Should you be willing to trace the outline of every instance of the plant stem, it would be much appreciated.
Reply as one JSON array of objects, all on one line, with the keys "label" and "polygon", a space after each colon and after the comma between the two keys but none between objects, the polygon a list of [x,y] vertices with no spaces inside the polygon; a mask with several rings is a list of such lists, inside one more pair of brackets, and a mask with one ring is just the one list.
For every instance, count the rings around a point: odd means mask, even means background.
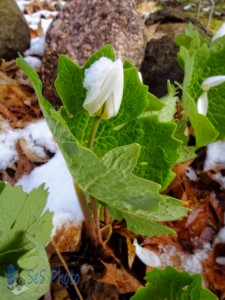
[{"label": "plant stem", "polygon": [[54,247],[57,254],[65,269],[67,273],[73,284],[75,290],[80,300],[84,300],[74,280],[72,275],[71,274],[67,264],[60,252],[59,248],[58,247],[53,240],[51,242],[53,246]]},{"label": "plant stem", "polygon": [[98,214],[98,210],[97,203],[96,199],[92,196],[90,196],[91,201],[92,205],[93,212],[94,216],[94,219],[96,227],[96,232],[99,245],[100,244],[102,244],[103,240],[102,242],[102,237],[101,232],[99,219]]},{"label": "plant stem", "polygon": [[76,192],[84,217],[84,225],[85,231],[90,242],[92,246],[96,249],[100,246],[99,245],[97,237],[94,226],[93,220],[89,210],[85,196],[83,192],[77,183],[74,184]]},{"label": "plant stem", "polygon": [[[91,202],[93,211],[94,218],[96,230],[97,239],[99,244],[102,244],[102,237],[100,227],[100,225],[98,213],[97,203],[96,199],[92,196],[90,195]],[[100,121],[100,117],[96,116],[93,123],[89,139],[87,147],[90,149],[92,149],[94,144],[94,141],[98,126]]]},{"label": "plant stem", "polygon": [[96,116],[93,123],[91,131],[89,138],[88,144],[87,147],[88,148],[92,150],[94,142],[95,137],[97,130],[100,120],[100,119],[101,118]]},{"label": "plant stem", "polygon": [[105,225],[109,225],[111,222],[111,217],[109,213],[109,211],[107,207],[104,207],[104,219]]}]

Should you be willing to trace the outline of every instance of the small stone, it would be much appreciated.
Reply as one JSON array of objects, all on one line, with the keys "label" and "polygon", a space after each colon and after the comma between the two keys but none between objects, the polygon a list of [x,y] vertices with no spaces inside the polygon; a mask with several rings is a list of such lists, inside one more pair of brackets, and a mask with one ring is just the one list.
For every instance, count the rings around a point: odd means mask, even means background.
[{"label": "small stone", "polygon": [[14,0],[0,0],[0,32],[0,58],[5,58],[3,59],[9,60],[18,57],[18,52],[22,53],[29,47],[30,43],[30,37],[29,28],[27,23],[24,17],[19,8]]}]

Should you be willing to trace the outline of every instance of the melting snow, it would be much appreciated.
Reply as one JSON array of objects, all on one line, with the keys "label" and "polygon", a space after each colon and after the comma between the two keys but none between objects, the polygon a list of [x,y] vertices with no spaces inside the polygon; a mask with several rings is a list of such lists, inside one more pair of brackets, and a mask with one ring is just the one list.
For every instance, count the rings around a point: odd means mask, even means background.
[{"label": "melting snow", "polygon": [[218,141],[207,146],[207,153],[205,162],[204,166],[204,170],[208,170],[212,169],[216,167],[225,167],[225,141]]},{"label": "melting snow", "polygon": [[1,133],[0,134],[0,169],[5,169],[17,161],[18,157],[16,146],[17,142],[20,138],[24,138],[27,142],[27,146],[39,156],[45,155],[45,149],[56,154],[48,162],[36,168],[28,175],[23,176],[17,183],[16,185],[22,185],[25,192],[28,192],[44,183],[49,193],[46,209],[48,209],[54,213],[53,223],[54,227],[54,232],[64,224],[79,224],[83,221],[83,216],[74,190],[73,181],[63,157],[54,140],[45,120],[40,120],[31,124],[30,124],[23,129],[12,130],[6,123],[3,124]]}]

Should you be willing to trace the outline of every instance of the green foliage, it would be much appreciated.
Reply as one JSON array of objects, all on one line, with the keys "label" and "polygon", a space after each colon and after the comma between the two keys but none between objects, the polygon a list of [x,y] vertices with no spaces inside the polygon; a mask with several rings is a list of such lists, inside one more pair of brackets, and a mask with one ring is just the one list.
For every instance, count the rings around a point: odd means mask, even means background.
[{"label": "green foliage", "polygon": [[[14,296],[19,300],[35,300],[42,296],[48,289],[50,282],[50,269],[47,256],[44,247],[50,239],[52,228],[52,214],[48,211],[43,212],[46,203],[47,193],[42,186],[34,190],[29,194],[24,193],[21,187],[13,187],[7,184],[1,182],[0,185],[0,286],[2,299],[7,300],[13,299],[14,295],[7,286],[4,271],[9,264],[13,264],[19,271],[21,276],[26,280],[26,286],[30,289],[20,295]],[[34,278],[35,274],[39,274],[36,284],[30,281]],[[40,275],[41,269],[44,279],[41,280]]]},{"label": "green foliage", "polygon": [[191,275],[186,272],[180,272],[173,268],[169,266],[165,270],[155,269],[152,271],[147,273],[145,278],[147,282],[146,286],[137,290],[136,294],[130,300],[165,300],[163,299],[172,300],[216,300],[217,298],[214,294],[207,289],[202,287],[202,279],[201,275],[197,274]]},{"label": "green foliage", "polygon": [[[172,136],[176,127],[175,122],[160,123],[156,117],[145,114],[152,107],[155,111],[164,105],[157,98],[148,93],[148,88],[141,83],[136,69],[130,64],[126,63],[124,71],[124,90],[122,103],[118,115],[110,120],[101,120],[95,139],[93,150],[98,157],[102,157],[110,150],[114,148],[132,143],[137,143],[141,145],[141,150],[134,173],[139,176],[156,182],[160,184],[163,191],[175,176],[171,170],[179,156],[178,149],[181,143]],[[61,115],[72,133],[82,145],[87,146],[90,133],[94,119],[83,108],[83,103],[86,95],[86,91],[83,87],[84,74],[87,63],[82,69],[66,56],[61,54],[58,63],[58,76],[55,85],[58,93],[64,105],[61,109]],[[112,59],[113,57],[107,46],[94,55],[88,60],[93,62],[95,58],[99,58],[100,54]],[[163,142],[167,139],[167,143]]]},{"label": "green foliage", "polygon": [[194,27],[190,25],[185,34],[178,36],[176,40],[177,44],[181,46],[178,57],[180,65],[184,68],[185,74],[183,85],[183,105],[189,119],[195,131],[196,141],[196,146],[203,146],[220,139],[225,139],[225,83],[211,89],[208,94],[209,104],[207,116],[205,116],[198,114],[196,106],[197,101],[202,92],[201,87],[202,82],[207,78],[211,76],[225,75],[225,66],[224,62],[225,52],[225,36],[217,39],[214,42],[210,43],[203,38]]},{"label": "green foliage", "polygon": [[[173,122],[159,122],[157,116],[144,116],[143,112],[149,107],[149,95],[147,91],[147,87],[142,85],[135,68],[127,64],[124,71],[125,77],[125,86],[122,104],[117,116],[109,120],[102,120],[95,137],[94,152],[86,148],[93,120],[83,108],[83,103],[85,92],[82,86],[84,72],[66,56],[61,56],[59,60],[59,71],[56,86],[65,106],[58,112],[46,101],[42,95],[41,83],[37,75],[22,59],[18,59],[18,64],[32,81],[39,99],[42,110],[50,128],[65,158],[70,171],[74,179],[78,183],[82,190],[88,193],[110,208],[111,213],[114,217],[126,219],[128,228],[140,234],[151,235],[174,233],[171,229],[156,222],[158,221],[179,219],[186,214],[187,210],[180,201],[160,195],[160,186],[157,182],[162,182],[164,189],[174,176],[171,169],[179,156],[178,149],[181,143],[172,136],[176,126]],[[76,89],[72,88],[71,83],[75,81]],[[102,55],[106,55],[105,48],[102,48]],[[152,179],[152,176],[155,182],[146,179]],[[69,71],[71,76],[66,75]]]}]

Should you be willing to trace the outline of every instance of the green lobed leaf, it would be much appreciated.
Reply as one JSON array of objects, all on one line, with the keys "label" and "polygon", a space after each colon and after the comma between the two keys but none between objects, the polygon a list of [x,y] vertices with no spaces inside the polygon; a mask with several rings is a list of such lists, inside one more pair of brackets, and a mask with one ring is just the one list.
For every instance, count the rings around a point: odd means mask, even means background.
[{"label": "green lobed leaf", "polygon": [[[132,173],[139,158],[141,149],[140,145],[135,143],[113,148],[100,158],[93,152],[81,144],[71,132],[61,115],[50,106],[41,94],[41,84],[36,82],[36,75],[31,73],[31,69],[23,60],[19,60],[19,64],[31,79],[38,95],[40,104],[46,119],[53,134],[57,141],[67,163],[69,169],[74,179],[84,191],[92,195],[102,203],[108,206],[112,211],[117,212],[117,217],[123,217],[127,219],[128,227],[141,234],[150,235],[163,233],[174,233],[160,224],[154,223],[154,216],[157,221],[161,219],[165,220],[166,216],[171,219],[171,215],[175,218],[179,218],[187,212],[186,208],[181,208],[182,201],[173,202],[173,209],[168,212],[165,208],[169,206],[164,197],[159,194],[160,185],[154,182],[138,177]],[[142,118],[144,124],[163,136],[164,131],[174,132],[174,124],[169,124],[164,127],[164,123],[159,123],[156,116],[149,118]],[[138,222],[145,223],[146,217],[150,224],[140,228]],[[159,144],[156,151],[161,151],[162,156],[168,155],[162,151]],[[158,143],[157,136],[152,142],[153,144]],[[174,142],[171,135],[171,143]],[[139,110],[138,106],[135,110]],[[176,205],[179,209],[175,209]],[[136,217],[131,219],[131,216]],[[173,215],[172,210],[175,212]]]},{"label": "green lobed leaf", "polygon": [[[7,287],[4,271],[9,264],[13,264],[19,271],[21,276],[26,279],[26,286],[30,289],[15,298],[19,300],[35,300],[44,294],[48,289],[50,281],[50,269],[46,252],[44,247],[50,239],[52,228],[52,214],[48,210],[43,214],[43,210],[46,204],[47,192],[44,190],[43,185],[28,194],[22,191],[22,187],[13,187],[8,184],[4,184],[0,194],[0,275],[0,283],[1,295],[4,299],[9,300],[13,299],[14,295],[11,290]],[[31,282],[31,273],[36,274],[40,277],[41,270],[44,277],[41,284],[37,283]],[[29,285],[28,278],[30,282]]]},{"label": "green lobed leaf", "polygon": [[173,122],[174,120],[174,116],[176,112],[176,103],[178,99],[179,98],[175,96],[176,92],[175,87],[168,81],[167,85],[168,93],[168,94],[160,99],[160,101],[163,105],[163,107],[158,111],[151,111],[149,115],[157,115],[160,122]]},{"label": "green lobed leaf", "polygon": [[[186,32],[187,40],[183,43],[179,40],[181,47],[179,55],[179,60],[185,71],[185,75],[183,85],[184,92],[183,99],[184,108],[188,111],[188,116],[195,131],[196,139],[196,146],[203,146],[220,139],[225,139],[225,85],[224,83],[216,87],[210,89],[208,93],[209,105],[207,115],[206,117],[192,112],[194,107],[196,108],[197,101],[202,92],[201,87],[202,83],[207,77],[221,75],[225,75],[225,67],[224,63],[225,51],[225,36],[219,38],[210,44],[200,36],[197,30],[192,28]],[[186,41],[189,40],[189,45]]]},{"label": "green lobed leaf", "polygon": [[210,291],[202,287],[202,276],[199,274],[190,275],[189,273],[185,272],[181,272],[169,266],[163,270],[159,269],[155,269],[152,271],[147,273],[145,278],[147,282],[146,286],[137,290],[135,295],[130,300],[165,300],[163,299],[172,300],[178,299],[185,300],[214,300],[219,299]]},{"label": "green lobed leaf", "polygon": [[[157,182],[162,185],[162,190],[165,189],[175,176],[171,170],[179,156],[178,150],[180,142],[172,136],[176,127],[175,122],[160,123],[158,119],[143,113],[151,107],[158,110],[160,107],[158,99],[148,93],[148,88],[141,83],[138,74],[137,69],[128,64],[124,70],[124,90],[122,103],[118,115],[110,120],[101,120],[95,139],[93,150],[100,158],[110,150],[117,147],[132,143],[139,143],[142,147],[138,163],[134,173],[144,178]],[[64,103],[70,102],[70,107],[61,108],[61,114],[70,130],[79,142],[85,146],[87,145],[94,118],[89,116],[90,115],[82,108],[85,97],[85,92],[82,87],[84,72],[72,61],[64,56],[61,56],[59,60],[59,71],[56,83],[56,88]],[[80,88],[80,92],[75,95],[75,90]],[[155,159],[160,154],[160,161]],[[70,80],[67,79],[70,75]],[[73,83],[76,82],[76,87]]]}]

